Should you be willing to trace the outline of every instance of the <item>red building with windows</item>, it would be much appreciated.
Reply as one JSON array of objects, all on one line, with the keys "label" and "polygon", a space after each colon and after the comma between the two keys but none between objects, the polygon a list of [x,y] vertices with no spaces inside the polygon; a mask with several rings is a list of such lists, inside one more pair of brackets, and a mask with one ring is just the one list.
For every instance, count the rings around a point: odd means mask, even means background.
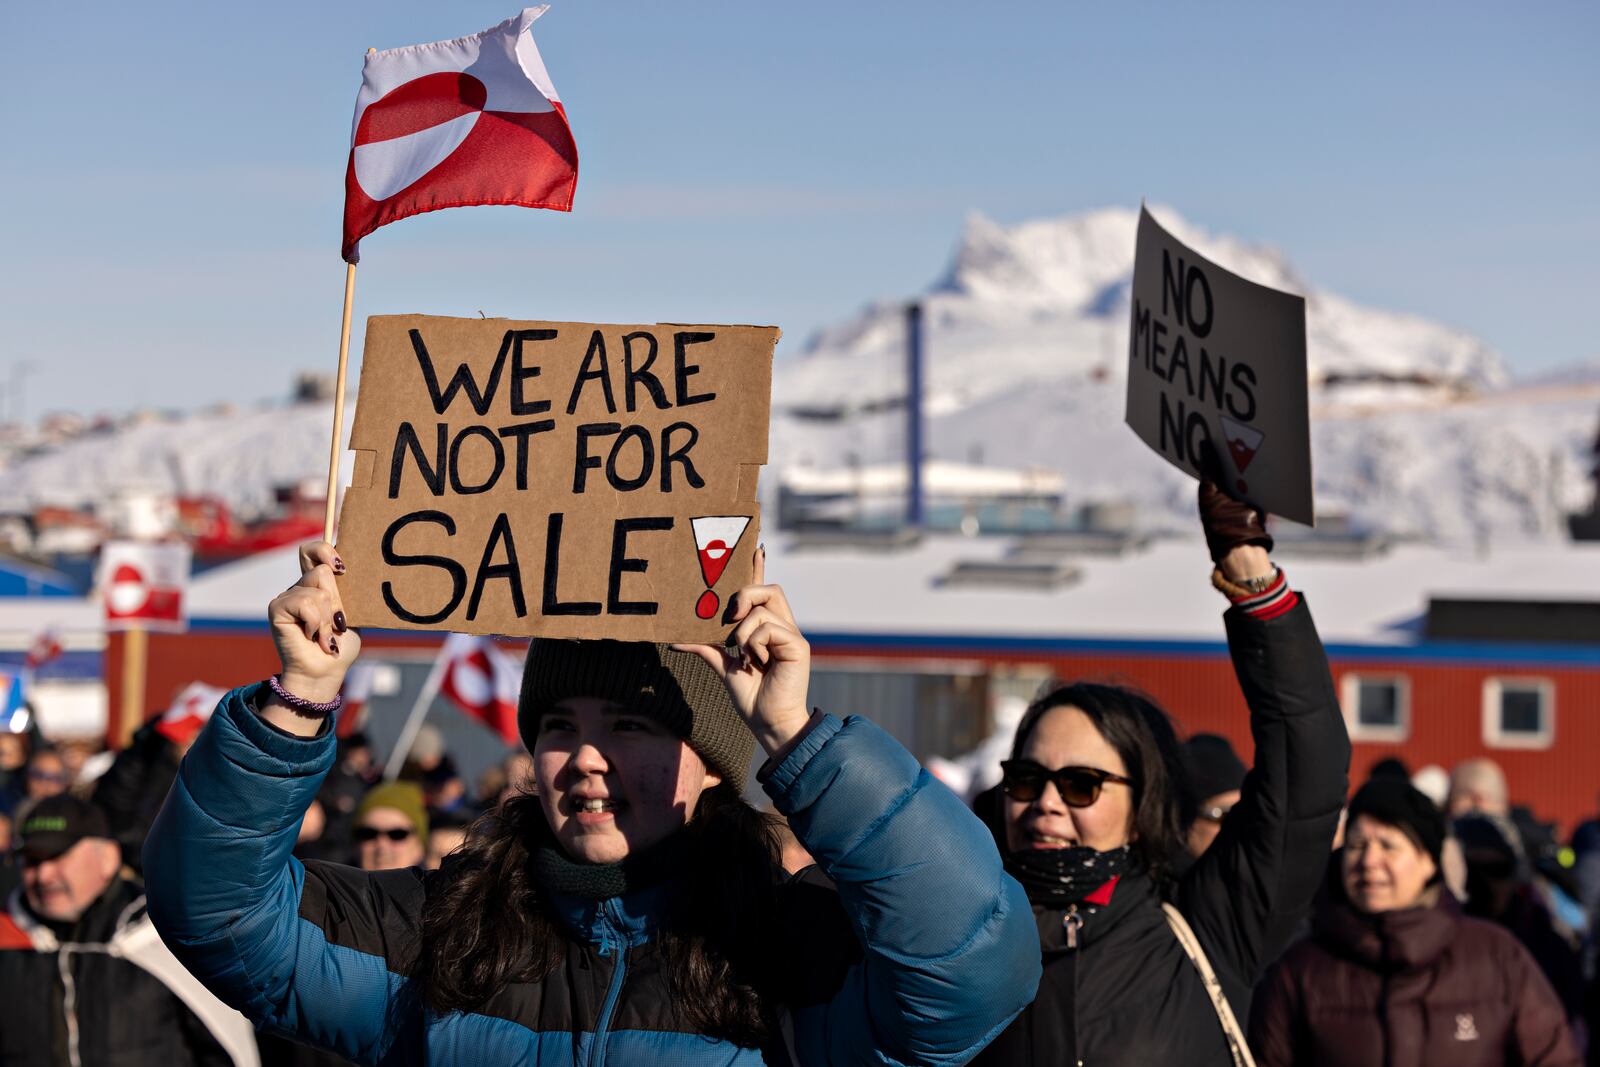
[{"label": "red building with windows", "polygon": [[[873,544],[800,535],[769,539],[768,575],[785,586],[817,656],[811,701],[836,713],[861,713],[880,721],[922,757],[965,753],[989,733],[994,700],[1029,696],[1050,677],[1120,680],[1148,691],[1173,714],[1182,733],[1215,732],[1230,737],[1248,762],[1251,752],[1246,709],[1235,685],[1220,620],[1227,603],[1209,586],[1209,562],[1199,540],[922,538]],[[1567,829],[1595,812],[1600,791],[1600,545],[1541,546],[1475,552],[1420,546],[1324,548],[1284,541],[1277,558],[1318,619],[1355,747],[1352,781],[1360,783],[1373,762],[1397,754],[1414,770],[1487,755],[1505,768],[1514,801]],[[296,576],[293,550],[278,550],[209,572],[194,582],[189,633],[151,636],[144,705],[152,714],[190,680],[230,686],[261,678],[276,664],[264,622],[265,603]],[[410,687],[430,663],[439,635],[389,631],[365,634],[365,656],[395,665],[404,677],[391,694],[374,697],[374,733],[380,744],[387,724],[403,716]],[[121,641],[112,637],[104,664],[116,736]]]}]

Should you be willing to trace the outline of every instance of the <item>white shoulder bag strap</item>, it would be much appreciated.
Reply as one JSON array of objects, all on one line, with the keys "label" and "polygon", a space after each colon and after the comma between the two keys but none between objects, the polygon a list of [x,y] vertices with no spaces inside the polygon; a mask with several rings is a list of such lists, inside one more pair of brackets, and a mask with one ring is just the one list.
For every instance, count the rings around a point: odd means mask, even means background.
[{"label": "white shoulder bag strap", "polygon": [[1183,915],[1171,903],[1163,903],[1162,907],[1168,923],[1184,951],[1200,974],[1204,986],[1212,1002],[1229,1045],[1235,1067],[1256,1067],[1245,1037],[1231,1007],[1225,997],[1221,985],[1201,945]]}]

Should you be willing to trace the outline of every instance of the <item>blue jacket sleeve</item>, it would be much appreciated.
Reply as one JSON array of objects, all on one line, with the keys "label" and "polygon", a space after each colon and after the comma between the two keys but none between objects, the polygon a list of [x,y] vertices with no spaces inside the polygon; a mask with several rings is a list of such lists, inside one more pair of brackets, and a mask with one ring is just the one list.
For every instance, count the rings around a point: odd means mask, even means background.
[{"label": "blue jacket sleeve", "polygon": [[[316,882],[316,899],[325,901],[329,890],[291,854],[300,823],[335,757],[332,730],[312,739],[295,738],[270,726],[255,714],[255,686],[227,693],[186,758],[147,840],[143,854],[149,916],[174,954],[215,993],[262,1027],[288,1033],[362,1063],[393,1062],[421,1043],[396,1040],[394,1003],[405,982],[388,968],[384,953],[331,943],[321,924],[302,914],[308,878]],[[401,927],[380,877],[348,874],[371,879],[370,892],[343,892],[340,907],[365,912],[351,918],[375,930]]]},{"label": "blue jacket sleeve", "polygon": [[863,948],[861,960],[849,968],[838,991],[826,1002],[798,1009],[794,1014],[796,1048],[802,1063],[955,1065],[968,1062],[1035,997],[1042,958],[1032,912],[1021,886],[1005,873],[990,833],[952,792],[932,778],[902,746],[864,718],[823,718],[768,776],[765,788],[802,843],[833,882]]}]

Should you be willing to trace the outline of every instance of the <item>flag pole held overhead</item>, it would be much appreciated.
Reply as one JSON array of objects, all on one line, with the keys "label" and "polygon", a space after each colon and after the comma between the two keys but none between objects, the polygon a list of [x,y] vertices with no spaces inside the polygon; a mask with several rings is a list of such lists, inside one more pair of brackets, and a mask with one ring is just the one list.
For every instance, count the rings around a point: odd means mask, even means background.
[{"label": "flag pole held overhead", "polygon": [[342,424],[343,420],[356,264],[348,261],[345,282],[335,392],[335,403],[329,461],[323,535],[323,541],[333,543],[337,503],[338,479],[342,449]]}]

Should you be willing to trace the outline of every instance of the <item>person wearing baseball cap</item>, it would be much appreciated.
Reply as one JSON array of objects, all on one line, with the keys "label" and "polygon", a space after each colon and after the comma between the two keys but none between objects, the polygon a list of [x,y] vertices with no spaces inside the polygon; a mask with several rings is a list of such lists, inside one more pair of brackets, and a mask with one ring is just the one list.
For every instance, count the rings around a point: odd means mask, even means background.
[{"label": "person wearing baseball cap", "polygon": [[[530,782],[477,821],[439,870],[366,871],[288,856],[296,824],[334,760],[337,693],[362,640],[345,622],[335,575],[345,569],[331,544],[302,548],[302,580],[268,606],[283,673],[227,695],[188,757],[144,851],[155,919],[168,943],[218,990],[272,1028],[366,1062],[425,1058],[433,1064],[613,1062],[723,1065],[966,1062],[1034,996],[1041,965],[1035,921],[1022,887],[1003,870],[988,830],[893,738],[863,718],[839,719],[809,707],[810,652],[780,587],[757,582],[730,595],[726,642],[710,645],[534,638],[523,669],[516,725],[533,761]],[[773,821],[744,796],[753,777],[825,874],[786,875]]]},{"label": "person wearing baseball cap", "polygon": [[121,863],[120,850],[111,834],[107,818],[98,807],[69,793],[39,799],[28,811],[17,830],[18,847],[24,858],[23,886],[28,907],[46,923],[73,924],[115,881]]},{"label": "person wearing baseball cap", "polygon": [[0,914],[0,1002],[7,1006],[0,1030],[0,1064],[116,1063],[165,1067],[256,1063],[255,1043],[247,1022],[205,990],[173,960],[154,932],[145,913],[142,886],[120,875],[121,855],[105,814],[96,805],[67,793],[40,799],[18,824],[16,849],[23,862],[22,883]]}]

